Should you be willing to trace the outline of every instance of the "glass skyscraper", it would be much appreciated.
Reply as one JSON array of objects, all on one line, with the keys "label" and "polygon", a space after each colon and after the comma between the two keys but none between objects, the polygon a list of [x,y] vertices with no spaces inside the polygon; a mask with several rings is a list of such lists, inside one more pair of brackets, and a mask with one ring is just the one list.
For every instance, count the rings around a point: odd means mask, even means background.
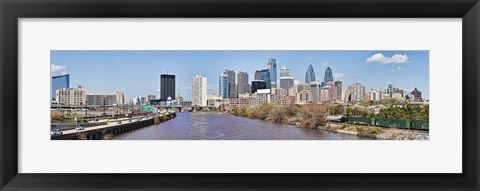
[{"label": "glass skyscraper", "polygon": [[274,58],[269,58],[268,60],[268,64],[269,68],[271,81],[269,82],[273,82],[277,83],[277,68],[276,59]]},{"label": "glass skyscraper", "polygon": [[324,79],[323,86],[326,86],[328,82],[333,82],[333,76],[332,71],[330,67],[327,67],[325,71],[325,75]]},{"label": "glass skyscraper", "polygon": [[64,74],[66,75],[54,76],[52,78],[52,84],[51,95],[51,99],[54,100],[56,99],[56,90],[64,88],[70,88],[69,83],[70,82],[69,78],[69,74]]},{"label": "glass skyscraper", "polygon": [[222,99],[226,99],[229,98],[229,94],[228,87],[229,87],[228,76],[224,74],[220,74],[219,79],[219,95]]},{"label": "glass skyscraper", "polygon": [[266,84],[266,89],[270,89],[271,87],[271,81],[272,83],[270,76],[270,70],[268,69],[262,69],[264,70],[260,70],[260,79],[258,80],[263,80]]},{"label": "glass skyscraper", "polygon": [[305,79],[305,83],[309,83],[313,81],[316,81],[315,72],[312,65],[309,65],[307,70],[306,73]]}]

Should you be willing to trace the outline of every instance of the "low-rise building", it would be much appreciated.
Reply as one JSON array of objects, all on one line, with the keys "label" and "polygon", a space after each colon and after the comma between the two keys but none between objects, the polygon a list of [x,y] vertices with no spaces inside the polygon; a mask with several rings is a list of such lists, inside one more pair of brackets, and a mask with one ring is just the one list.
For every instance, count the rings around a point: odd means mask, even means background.
[{"label": "low-rise building", "polygon": [[87,98],[86,97],[86,91],[87,90],[80,86],[77,88],[65,88],[57,89],[56,91],[56,95],[55,99],[57,104],[62,105],[77,106],[86,105]]}]

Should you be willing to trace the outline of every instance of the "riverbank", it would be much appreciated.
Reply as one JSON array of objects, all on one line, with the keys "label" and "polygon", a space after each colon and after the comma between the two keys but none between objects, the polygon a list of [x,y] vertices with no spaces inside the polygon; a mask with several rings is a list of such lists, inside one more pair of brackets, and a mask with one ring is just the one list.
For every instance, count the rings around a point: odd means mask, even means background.
[{"label": "riverbank", "polygon": [[331,132],[368,137],[383,140],[429,140],[429,133],[424,131],[417,131],[401,129],[385,128],[372,126],[354,125],[345,123],[337,124],[330,123],[325,120],[325,117],[330,109],[326,106],[320,105],[292,105],[276,106],[268,104],[264,104],[253,108],[249,108],[243,107],[234,109],[228,114],[255,119],[260,119],[276,123],[295,125],[296,127],[301,128],[317,129]]},{"label": "riverbank", "polygon": [[325,126],[319,127],[319,129],[333,132],[349,134],[361,136],[365,136],[375,138],[379,140],[429,140],[429,134],[428,132],[412,130],[398,129],[388,128],[384,128],[372,126],[365,126],[346,124],[333,124],[329,123]]}]

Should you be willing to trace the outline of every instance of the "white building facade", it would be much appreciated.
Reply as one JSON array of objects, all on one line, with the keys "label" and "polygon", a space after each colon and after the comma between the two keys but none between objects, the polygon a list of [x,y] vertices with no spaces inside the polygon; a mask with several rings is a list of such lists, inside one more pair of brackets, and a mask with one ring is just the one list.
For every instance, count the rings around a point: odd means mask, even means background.
[{"label": "white building facade", "polygon": [[203,77],[199,75],[196,75],[192,80],[192,105],[197,106],[207,106],[207,77]]}]

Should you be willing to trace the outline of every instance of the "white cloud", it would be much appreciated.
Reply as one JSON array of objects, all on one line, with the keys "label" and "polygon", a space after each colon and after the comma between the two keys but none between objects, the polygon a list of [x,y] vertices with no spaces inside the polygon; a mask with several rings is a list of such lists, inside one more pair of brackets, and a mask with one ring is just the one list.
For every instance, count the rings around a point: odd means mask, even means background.
[{"label": "white cloud", "polygon": [[184,90],[191,90],[193,88],[188,86],[186,87],[182,87],[179,89]]},{"label": "white cloud", "polygon": [[392,56],[391,57],[385,56],[381,53],[377,53],[366,59],[367,64],[368,63],[372,63],[389,64],[396,64],[407,63],[410,61],[408,56],[405,54],[395,54]]},{"label": "white cloud", "polygon": [[67,74],[67,67],[63,65],[59,65],[51,64],[51,74],[52,76],[63,75]]},{"label": "white cloud", "polygon": [[330,63],[326,62],[321,65],[325,66],[328,66],[329,64]]},{"label": "white cloud", "polygon": [[336,79],[340,79],[344,77],[344,73],[333,73],[333,77]]}]

